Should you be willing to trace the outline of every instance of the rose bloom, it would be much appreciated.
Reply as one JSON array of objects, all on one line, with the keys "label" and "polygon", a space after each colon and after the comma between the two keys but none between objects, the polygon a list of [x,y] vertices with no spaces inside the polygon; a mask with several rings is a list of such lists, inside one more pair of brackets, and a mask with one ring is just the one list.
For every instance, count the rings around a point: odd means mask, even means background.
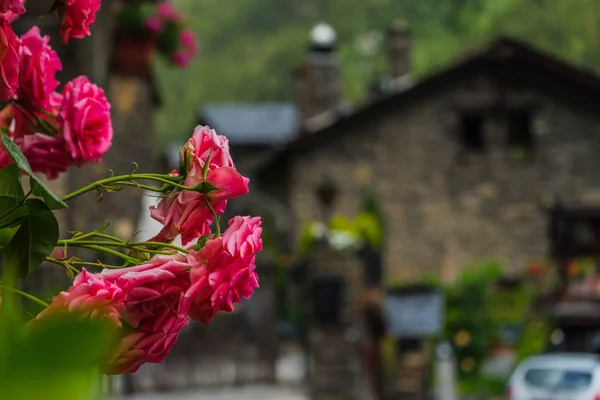
[{"label": "rose bloom", "polygon": [[113,135],[113,131],[110,113],[110,105],[102,89],[92,83],[83,75],[67,83],[63,90],[63,101],[58,114],[58,122],[72,157],[76,165],[82,165],[88,162],[98,162],[111,146]]},{"label": "rose bloom", "polygon": [[89,318],[100,318],[110,320],[116,327],[122,327],[120,317],[125,311],[124,296],[124,292],[119,286],[104,279],[95,274],[88,273],[84,268],[78,276],[74,280],[72,285],[67,292],[61,292],[46,309],[36,316],[32,323],[42,320],[47,316],[62,313],[76,313]]},{"label": "rose bloom", "polygon": [[15,143],[19,146],[21,150],[27,159],[33,171],[45,174],[49,180],[53,180],[66,171],[73,163],[71,156],[62,137],[55,137],[39,133],[35,133],[15,139]]},{"label": "rose bloom", "polygon": [[3,19],[7,21],[7,22],[11,24],[18,19],[19,15],[11,11],[8,11],[4,13],[0,12],[0,19]]},{"label": "rose bloom", "polygon": [[19,75],[19,41],[10,24],[6,19],[0,19],[0,101],[6,101],[10,100],[15,96],[18,85]]},{"label": "rose bloom", "polygon": [[154,256],[148,263],[142,265],[114,270],[104,270],[99,276],[122,287],[125,294],[124,301],[126,308],[123,318],[131,328],[127,330],[120,344],[114,354],[106,372],[112,374],[128,373],[135,372],[145,362],[160,363],[169,354],[181,331],[188,323],[188,316],[179,312],[181,298],[190,287],[189,268],[185,255],[174,254]]},{"label": "rose bloom", "polygon": [[179,38],[181,45],[187,49],[193,50],[197,50],[198,49],[198,45],[197,40],[195,35],[191,30],[187,29],[185,29],[180,33]]},{"label": "rose bloom", "polygon": [[[101,5],[101,0],[64,0],[64,17],[61,21],[60,31],[61,37],[64,43],[68,42],[69,38],[82,38],[90,35],[89,27],[95,20],[95,16]],[[60,13],[58,9],[56,13],[60,19]]]},{"label": "rose bloom", "polygon": [[258,277],[255,271],[255,254],[262,249],[262,235],[261,221],[259,217],[237,217],[232,219],[229,223],[229,227],[222,236],[209,241],[204,247],[197,252],[191,251],[187,258],[192,268],[190,273],[191,279],[191,287],[186,293],[181,305],[181,313],[188,313],[193,320],[208,323],[220,311],[230,312],[234,310],[233,303],[239,303],[242,298],[249,298],[258,286]]},{"label": "rose bloom", "polygon": [[0,12],[3,13],[12,12],[16,14],[21,14],[25,12],[25,8],[24,6],[25,0],[0,0]]},{"label": "rose bloom", "polygon": [[[198,126],[194,131],[192,137],[183,148],[181,156],[186,175],[183,186],[192,187],[204,182],[203,171],[206,161],[210,159],[207,171],[206,181],[219,189],[207,193],[208,201],[215,212],[219,214],[224,212],[227,200],[248,193],[248,178],[243,177],[235,168],[229,150],[228,140],[208,127]],[[205,194],[187,190],[182,191],[174,191],[157,205],[150,208],[152,217],[165,226],[153,240],[160,241],[168,241],[180,234],[184,245],[204,234],[210,233],[210,225],[214,219],[210,210],[206,205]]]},{"label": "rose bloom", "polygon": [[169,21],[176,22],[174,23],[180,22],[184,19],[182,17],[179,13],[171,4],[165,1],[159,4],[157,8],[158,15],[162,18]]},{"label": "rose bloom", "polygon": [[150,32],[155,33],[159,32],[162,28],[163,26],[163,22],[160,18],[156,17],[149,17],[145,22],[145,26]]},{"label": "rose bloom", "polygon": [[177,51],[171,55],[171,59],[174,65],[183,68],[187,67],[191,61],[194,57],[194,55],[189,52],[185,51]]},{"label": "rose bloom", "polygon": [[55,77],[56,72],[62,69],[61,61],[56,53],[49,45],[49,36],[41,37],[39,27],[34,27],[21,37],[19,76],[19,87],[17,93],[19,98],[42,108],[48,108],[50,100],[49,96],[58,87],[59,83]]}]

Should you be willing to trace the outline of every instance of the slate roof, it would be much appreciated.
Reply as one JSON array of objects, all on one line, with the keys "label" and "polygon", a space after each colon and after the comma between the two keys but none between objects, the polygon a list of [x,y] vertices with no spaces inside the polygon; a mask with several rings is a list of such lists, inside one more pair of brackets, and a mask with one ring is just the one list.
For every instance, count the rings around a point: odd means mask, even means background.
[{"label": "slate roof", "polygon": [[[305,124],[303,131],[280,152],[280,158],[285,158],[294,152],[309,150],[327,140],[333,139],[348,132],[345,128],[353,125],[362,120],[369,119],[379,113],[397,109],[405,106],[419,98],[427,96],[441,87],[485,68],[504,67],[508,73],[524,75],[533,86],[538,83],[537,78],[542,74],[552,77],[555,85],[554,93],[557,98],[566,102],[572,100],[576,102],[579,110],[587,109],[591,112],[597,114],[595,106],[600,100],[600,78],[595,74],[568,64],[529,45],[510,38],[499,38],[489,46],[473,54],[469,57],[418,82],[408,81],[398,85],[385,95],[364,104],[351,113],[331,115],[325,123],[321,124],[315,129],[307,129]],[[563,91],[567,88],[578,93],[576,98],[571,98]]]},{"label": "slate roof", "polygon": [[210,104],[200,108],[199,117],[201,123],[208,125],[219,133],[227,136],[231,145],[273,145],[284,144],[295,138],[298,130],[298,113],[294,103],[259,103],[257,104]]}]

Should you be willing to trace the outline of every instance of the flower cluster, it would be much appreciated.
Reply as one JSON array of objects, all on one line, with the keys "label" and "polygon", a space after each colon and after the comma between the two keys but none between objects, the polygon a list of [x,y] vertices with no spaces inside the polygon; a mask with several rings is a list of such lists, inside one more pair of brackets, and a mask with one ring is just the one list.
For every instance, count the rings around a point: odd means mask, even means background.
[{"label": "flower cluster", "polygon": [[[0,38],[4,53],[0,60],[0,100],[4,105],[0,122],[0,127],[21,149],[29,161],[34,172],[44,173],[50,179],[54,179],[72,165],[80,166],[89,162],[98,162],[111,145],[113,134],[110,112],[110,105],[102,89],[93,84],[84,76],[78,77],[67,83],[61,92],[56,91],[59,85],[55,76],[62,68],[62,62],[49,44],[49,36],[42,36],[38,27],[34,27],[19,38],[14,32],[8,20],[0,16]],[[0,153],[0,167],[4,167],[12,161],[2,147]],[[68,12],[65,20],[70,19],[69,12],[78,15],[81,10],[70,6],[78,2],[66,2]],[[10,4],[3,9],[10,11],[19,9],[16,4]],[[78,25],[71,22],[71,32]],[[91,11],[86,14],[91,17]]]},{"label": "flower cluster", "polygon": [[[101,0],[55,0],[52,9],[60,22],[60,34],[63,42],[67,43],[70,38],[82,38],[90,35],[90,25],[95,21],[95,17],[101,6]],[[0,0],[0,13],[5,21],[11,23],[18,18],[19,15],[26,12],[25,5],[25,0]]]},{"label": "flower cluster", "polygon": [[248,192],[248,179],[240,175],[235,168],[229,150],[227,139],[209,128],[200,126],[196,128],[191,138],[181,151],[181,171],[172,173],[172,176],[181,176],[185,189],[173,188],[168,190],[158,206],[151,209],[152,216],[163,224],[164,228],[150,243],[169,242],[178,235],[182,235],[186,250],[158,254],[139,265],[117,269],[107,269],[96,275],[84,270],[78,275],[70,289],[60,294],[46,310],[37,316],[36,321],[60,312],[76,312],[91,317],[106,318],[122,329],[121,343],[105,366],[105,373],[116,374],[135,371],[146,362],[160,363],[169,353],[189,319],[209,323],[218,312],[231,312],[242,298],[249,298],[258,286],[258,277],[255,271],[256,253],[262,250],[260,217],[233,217],[223,235],[211,233],[210,225],[218,214],[223,212],[228,199]]},{"label": "flower cluster", "polygon": [[[37,186],[26,194],[20,185],[22,174],[43,173],[52,180],[69,167],[100,161],[111,145],[113,134],[109,104],[103,90],[82,76],[67,82],[59,93],[56,72],[62,69],[61,61],[37,26],[18,38],[10,25],[25,9],[25,0],[0,0],[0,137],[0,170],[15,161],[17,165],[6,168],[0,178],[0,184],[11,188],[10,199],[0,204],[0,229],[10,239],[3,249],[8,254],[28,254],[27,263],[8,264],[21,279],[44,261],[64,266],[74,283],[68,290],[61,293],[28,324],[32,329],[60,314],[73,314],[85,319],[102,319],[120,331],[120,340],[103,365],[106,374],[134,372],[144,363],[162,361],[170,352],[180,333],[191,320],[207,323],[219,312],[231,312],[242,298],[249,298],[258,286],[258,277],[255,271],[256,253],[262,250],[260,217],[235,216],[221,236],[219,222],[229,199],[248,193],[249,180],[238,172],[230,154],[228,140],[208,127],[198,126],[181,151],[180,169],[169,174],[132,174],[107,178],[59,198],[37,179],[33,181]],[[148,242],[126,241],[98,231],[77,234],[70,240],[59,240],[59,226],[52,210],[67,207],[65,202],[92,190],[117,192],[127,185],[161,193],[160,202],[150,209],[151,216],[164,225],[159,233]],[[180,44],[171,54],[175,63],[185,66],[198,49],[192,33],[181,29],[181,17],[165,2],[157,7],[159,45],[172,50],[172,39]],[[51,10],[60,18],[60,31],[63,41],[86,36],[100,6],[100,0],[55,0]],[[68,257],[67,245],[101,251],[125,259],[124,266],[112,266]],[[102,272],[94,273],[76,269],[80,265],[105,267]],[[137,180],[150,180],[162,184],[160,188],[140,184]],[[172,241],[179,235],[185,247],[173,246]],[[40,226],[45,228],[33,239],[30,231]],[[109,248],[130,249],[128,255]],[[32,300],[36,297],[17,291]],[[62,247],[62,258],[55,250]],[[27,198],[35,193],[36,199]]]},{"label": "flower cluster", "polygon": [[227,200],[248,193],[248,178],[243,177],[236,169],[230,156],[228,140],[208,127],[198,126],[189,140],[181,151],[182,172],[173,171],[171,175],[181,175],[185,177],[183,184],[188,187],[193,187],[203,184],[207,184],[217,189],[205,193],[203,192],[175,190],[156,207],[151,207],[151,216],[156,220],[162,223],[164,227],[154,239],[156,241],[170,241],[180,234],[184,245],[196,238],[210,233],[210,226],[213,221],[214,215],[223,213],[227,204]]},{"label": "flower cluster", "polygon": [[195,34],[186,27],[185,18],[169,3],[164,1],[156,5],[146,4],[123,4],[117,18],[122,32],[130,36],[149,37],[155,40],[158,51],[170,60],[173,65],[184,68],[198,55],[199,47]]}]

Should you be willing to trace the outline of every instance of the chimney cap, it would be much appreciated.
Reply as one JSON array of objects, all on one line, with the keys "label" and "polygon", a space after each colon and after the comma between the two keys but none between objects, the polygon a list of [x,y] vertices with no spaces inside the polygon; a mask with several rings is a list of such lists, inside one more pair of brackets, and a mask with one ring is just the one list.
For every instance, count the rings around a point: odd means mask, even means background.
[{"label": "chimney cap", "polygon": [[311,47],[315,49],[330,49],[334,48],[336,43],[337,35],[335,31],[329,24],[324,23],[320,23],[314,26],[310,32],[310,37]]},{"label": "chimney cap", "polygon": [[395,19],[390,25],[389,29],[388,30],[389,34],[394,35],[394,34],[398,35],[403,34],[409,34],[410,30],[407,21],[403,19]]}]

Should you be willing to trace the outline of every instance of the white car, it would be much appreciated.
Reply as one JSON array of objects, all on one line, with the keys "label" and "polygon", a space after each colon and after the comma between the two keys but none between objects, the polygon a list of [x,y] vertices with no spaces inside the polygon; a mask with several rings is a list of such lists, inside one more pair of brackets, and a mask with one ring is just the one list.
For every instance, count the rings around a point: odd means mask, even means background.
[{"label": "white car", "polygon": [[534,356],[526,359],[517,366],[507,385],[505,400],[600,400],[600,356],[592,354],[572,353],[554,353],[544,355]]}]

